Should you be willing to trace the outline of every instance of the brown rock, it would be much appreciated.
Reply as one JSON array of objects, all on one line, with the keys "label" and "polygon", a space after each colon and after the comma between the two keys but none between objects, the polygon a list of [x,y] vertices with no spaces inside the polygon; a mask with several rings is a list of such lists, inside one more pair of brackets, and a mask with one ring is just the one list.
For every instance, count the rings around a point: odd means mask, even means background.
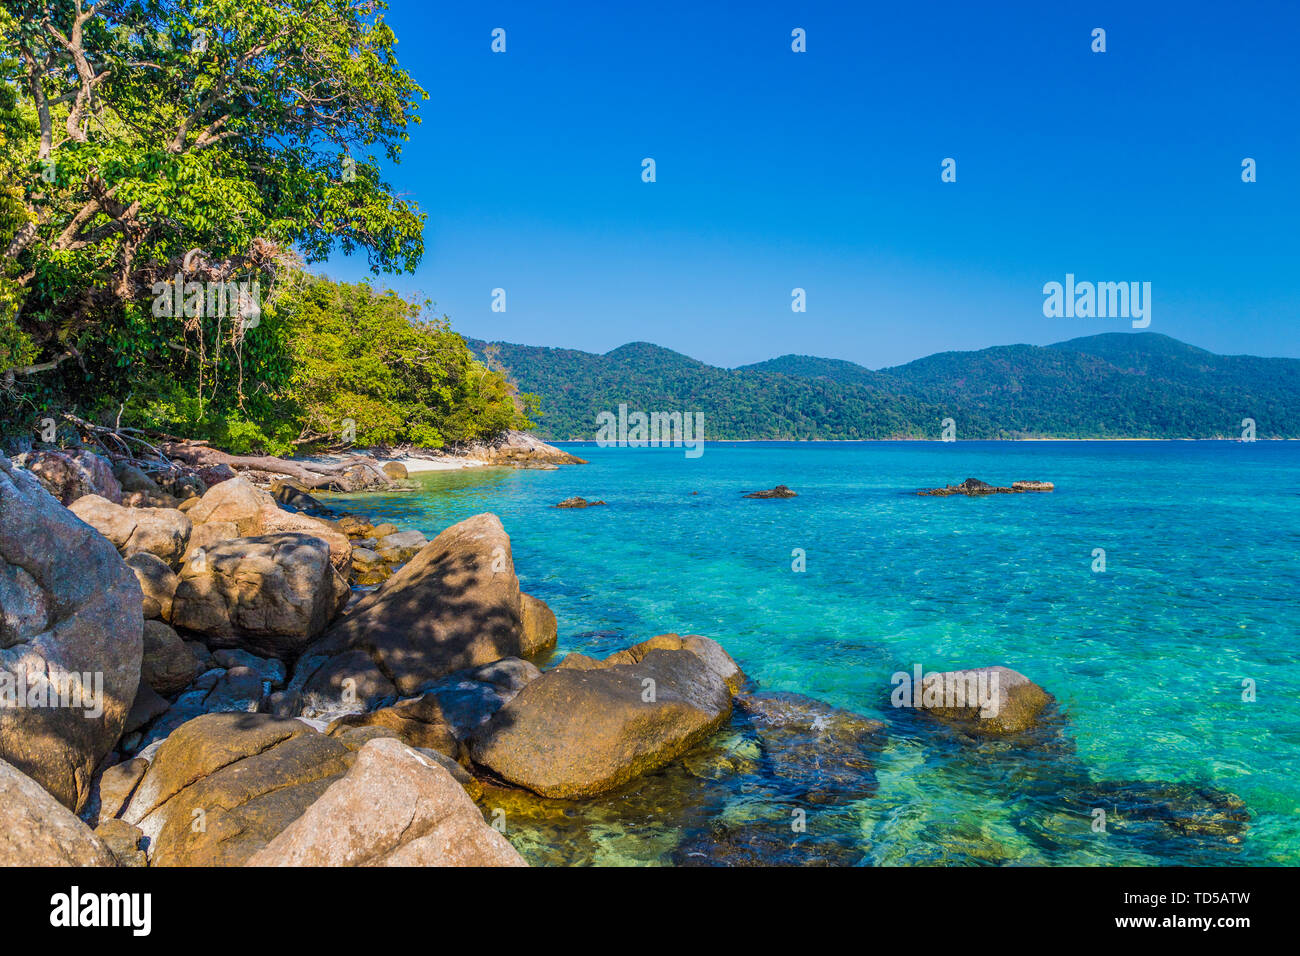
[{"label": "brown rock", "polygon": [[115,504],[122,501],[122,490],[108,461],[95,453],[83,450],[73,451],[35,451],[26,456],[25,466],[48,492],[66,506],[87,495],[97,495]]},{"label": "brown rock", "polygon": [[529,658],[556,648],[558,631],[556,616],[544,602],[530,595],[521,592],[521,603],[523,633],[521,654]]},{"label": "brown rock", "polygon": [[434,750],[456,759],[461,749],[457,737],[442,711],[437,697],[431,693],[418,698],[404,701],[369,713],[346,715],[334,721],[327,730],[332,737],[351,729],[370,726],[381,726],[392,730],[397,738],[413,747]]},{"label": "brown rock", "polygon": [[529,683],[474,736],[471,752],[474,760],[505,779],[548,797],[585,797],[611,790],[639,775],[664,765],[716,731],[730,715],[732,694],[726,682],[705,659],[688,650],[657,647],[636,655],[635,663],[604,663],[597,668],[560,667]]},{"label": "brown rock", "polygon": [[977,735],[1003,735],[1017,733],[1030,729],[1038,723],[1046,707],[1054,698],[1022,674],[1002,666],[991,667],[926,675],[922,682],[920,699],[913,699],[913,706],[969,733]]},{"label": "brown rock", "polygon": [[[229,521],[214,521],[194,525],[192,530],[187,549],[183,559],[184,563],[188,563],[193,560],[196,554],[203,552],[206,556],[206,552],[216,545],[222,542],[236,539],[240,537],[236,523]],[[196,501],[200,499],[189,499]]]},{"label": "brown rock", "polygon": [[0,696],[52,674],[65,692],[73,675],[92,675],[84,688],[92,697],[84,706],[32,707],[0,706],[0,757],[36,781],[67,807],[79,811],[89,798],[94,769],[118,742],[139,682],[142,641],[142,594],[135,576],[107,540],[55,501],[28,472],[14,467],[0,455],[0,605],[5,610],[0,616]]},{"label": "brown rock", "polygon": [[124,734],[129,734],[144,727],[156,718],[167,712],[170,707],[169,702],[151,689],[147,683],[141,682],[131,709],[128,713],[123,729]]},{"label": "brown rock", "polygon": [[274,498],[269,494],[256,488],[244,478],[236,477],[222,481],[209,489],[202,497],[201,501],[187,512],[194,524],[229,521],[234,523],[239,536],[246,537],[261,534],[264,509],[276,507]]},{"label": "brown rock", "polygon": [[171,627],[160,621],[148,620],[144,622],[141,678],[158,693],[166,697],[172,696],[186,687],[198,673],[199,663],[190,649]]},{"label": "brown rock", "polygon": [[1034,480],[1024,480],[1020,481],[1014,481],[1011,486],[1014,491],[1023,492],[1050,492],[1054,490],[1054,484],[1050,482]]},{"label": "brown rock", "polygon": [[[399,694],[412,695],[432,681],[450,672],[524,653],[522,602],[511,556],[509,540],[497,516],[481,514],[448,528],[375,591],[356,603],[311,651],[313,655],[332,655],[362,649],[395,684]],[[321,690],[315,677],[305,685],[308,692]]]},{"label": "brown rock", "polygon": [[351,764],[354,756],[342,743],[315,732],[301,721],[260,714],[227,713],[201,715],[178,728],[161,744],[122,818],[139,827],[150,840],[152,864],[165,866],[241,865],[304,812]]},{"label": "brown rock", "polygon": [[247,861],[252,866],[522,866],[527,864],[500,833],[488,826],[465,790],[436,762],[393,739],[376,739],[364,744],[353,767],[296,820]]},{"label": "brown rock", "polygon": [[783,498],[791,498],[798,495],[785,485],[780,484],[771,489],[753,492],[743,495],[744,498],[760,499]]},{"label": "brown rock", "polygon": [[325,522],[304,514],[292,513],[272,506],[261,513],[259,534],[269,534],[281,532],[296,532],[310,535],[322,539],[329,547],[332,565],[345,578],[351,573],[352,545],[347,535],[338,531]]},{"label": "brown rock", "polygon": [[143,595],[142,611],[145,619],[170,619],[174,594],[179,580],[176,574],[161,558],[146,552],[139,552],[126,559],[126,564],[134,573]]},{"label": "brown rock", "polygon": [[144,835],[140,829],[120,819],[109,818],[95,828],[94,833],[104,844],[118,865],[122,867],[148,867],[148,859],[142,847]]},{"label": "brown rock", "polygon": [[108,848],[87,826],[36,782],[5,761],[0,760],[0,866],[11,867],[72,866],[114,866],[115,860]]},{"label": "brown rock", "polygon": [[192,522],[185,514],[175,509],[145,508],[130,508],[115,504],[96,495],[88,495],[80,498],[70,506],[70,511],[105,536],[125,559],[142,552],[155,555],[171,567],[178,567],[189,540]]},{"label": "brown rock", "polygon": [[292,657],[309,644],[343,608],[349,593],[346,581],[331,567],[329,546],[319,538],[297,533],[281,533],[223,541],[207,550],[202,561],[192,559],[184,565],[173,601],[172,621],[177,627],[202,634],[210,647],[240,647],[261,656]]},{"label": "brown rock", "polygon": [[604,500],[589,501],[580,496],[573,496],[562,501],[554,507],[559,508],[567,509],[574,508],[585,508],[594,506],[607,505]]},{"label": "brown rock", "polygon": [[136,758],[109,767],[100,774],[97,783],[97,793],[99,800],[98,821],[103,821],[119,816],[125,809],[136,787],[148,769],[149,761],[142,758]]}]

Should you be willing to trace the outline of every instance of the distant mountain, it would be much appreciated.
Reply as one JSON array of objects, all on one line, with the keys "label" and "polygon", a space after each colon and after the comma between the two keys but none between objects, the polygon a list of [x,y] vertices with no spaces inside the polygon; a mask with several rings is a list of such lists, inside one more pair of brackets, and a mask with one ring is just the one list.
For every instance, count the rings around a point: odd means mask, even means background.
[{"label": "distant mountain", "polygon": [[1156,333],[1108,333],[1045,346],[1016,345],[932,355],[901,366],[874,371],[846,361],[791,354],[734,369],[718,368],[650,343],[630,343],[605,354],[469,340],[471,350],[503,369],[522,390],[542,396],[539,436],[556,440],[593,438],[597,413],[626,403],[631,411],[701,411],[709,439],[841,439],[938,438],[942,419],[955,418],[959,438],[1095,437],[1203,438],[1240,436],[1242,418],[1254,418],[1258,437],[1300,437],[1300,360],[1217,355]]}]

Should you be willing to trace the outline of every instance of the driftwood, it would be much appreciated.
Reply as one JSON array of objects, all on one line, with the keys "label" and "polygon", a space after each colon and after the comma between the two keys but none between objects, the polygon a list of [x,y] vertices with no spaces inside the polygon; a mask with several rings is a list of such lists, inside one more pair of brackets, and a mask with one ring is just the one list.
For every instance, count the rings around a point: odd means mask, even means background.
[{"label": "driftwood", "polygon": [[101,447],[111,461],[126,461],[147,472],[160,473],[171,473],[179,470],[176,465],[153,444],[145,438],[139,429],[95,425],[69,413],[64,413],[63,418],[72,423],[82,435]]},{"label": "driftwood", "polygon": [[[287,476],[312,489],[327,488],[343,491],[353,491],[378,484],[386,486],[392,481],[373,460],[363,456],[354,456],[342,461],[328,464],[300,461],[291,461],[272,456],[232,455],[211,447],[202,441],[179,441],[162,444],[162,452],[169,457],[198,468],[224,464],[235,470],[252,470]],[[372,482],[358,481],[351,478],[345,473],[360,466],[376,477]]]}]

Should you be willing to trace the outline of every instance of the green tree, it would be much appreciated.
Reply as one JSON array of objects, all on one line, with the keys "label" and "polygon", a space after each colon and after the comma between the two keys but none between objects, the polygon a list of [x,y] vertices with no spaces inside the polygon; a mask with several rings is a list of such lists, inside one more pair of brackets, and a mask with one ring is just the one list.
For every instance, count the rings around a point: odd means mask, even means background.
[{"label": "green tree", "polygon": [[[0,383],[12,399],[32,376],[61,375],[59,386],[70,400],[88,405],[110,393],[151,389],[161,377],[204,406],[244,408],[250,398],[243,384],[260,329],[205,312],[187,322],[151,308],[162,285],[172,279],[205,282],[257,279],[269,300],[297,255],[314,263],[336,249],[365,252],[374,272],[415,268],[422,254],[423,214],[381,179],[378,163],[397,160],[423,91],[396,63],[394,34],[382,18],[382,4],[368,0],[100,0],[10,0],[0,15],[0,168],[6,188],[0,195]],[[258,389],[269,391],[278,370],[259,368]],[[280,355],[273,340],[263,350]]]}]

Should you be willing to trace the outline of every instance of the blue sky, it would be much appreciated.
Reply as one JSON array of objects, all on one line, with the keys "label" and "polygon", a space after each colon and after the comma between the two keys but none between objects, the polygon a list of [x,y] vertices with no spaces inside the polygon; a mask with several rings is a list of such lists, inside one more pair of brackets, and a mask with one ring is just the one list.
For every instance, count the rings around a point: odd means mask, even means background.
[{"label": "blue sky", "polygon": [[[649,341],[730,367],[790,352],[850,359],[874,369],[939,351],[1024,342],[1039,344],[1131,327],[1125,319],[1044,318],[1042,285],[1050,280],[1145,281],[1152,283],[1151,329],[1218,352],[1300,356],[1300,108],[1300,4],[1284,2],[745,3],[505,3],[392,1],[387,17],[399,36],[399,59],[431,94],[389,183],[428,212],[425,259],[415,273],[376,280],[432,300],[466,336],[603,352],[629,341]],[[337,257],[320,268],[339,280],[366,276],[364,257]],[[940,182],[940,163],[947,156],[957,161],[957,182]],[[1240,181],[1244,157],[1258,161],[1257,183]],[[491,53],[491,30],[506,29],[506,53]],[[806,30],[807,53],[791,52],[791,30]],[[794,287],[806,289],[807,312],[790,311]],[[641,182],[644,157],[656,160],[657,182]],[[506,289],[506,312],[491,311],[493,288]],[[1106,29],[1106,53],[1090,51],[1096,27]]]}]

